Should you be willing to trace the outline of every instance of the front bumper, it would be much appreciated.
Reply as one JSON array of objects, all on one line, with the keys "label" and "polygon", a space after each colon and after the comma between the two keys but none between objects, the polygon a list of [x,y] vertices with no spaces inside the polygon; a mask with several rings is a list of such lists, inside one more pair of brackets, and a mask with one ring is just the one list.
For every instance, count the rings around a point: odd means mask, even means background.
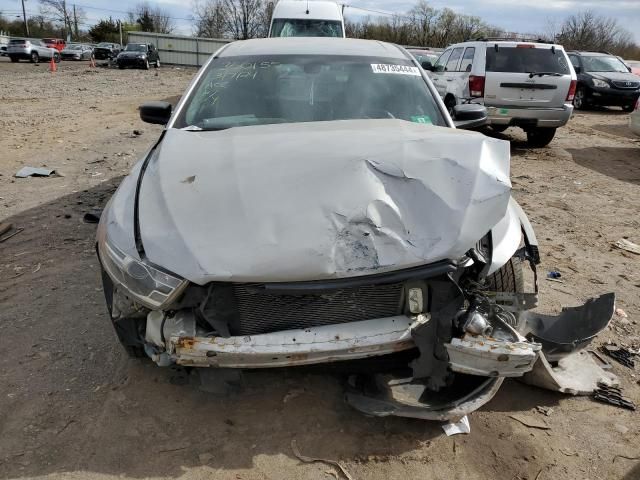
[{"label": "front bumper", "polygon": [[611,87],[612,88],[600,88],[590,87],[587,93],[587,100],[591,105],[608,106],[623,106],[635,104],[640,96],[640,90],[624,90]]},{"label": "front bumper", "polygon": [[114,56],[111,52],[102,50],[94,50],[94,58],[97,60],[107,60],[111,58]]},{"label": "front bumper", "polygon": [[20,59],[30,59],[31,57],[31,51],[23,49],[9,49],[7,52],[7,56]]},{"label": "front bumper", "polygon": [[486,106],[488,112],[489,124],[494,125],[500,125],[530,127],[557,128],[567,124],[573,112],[573,105],[568,104],[564,104],[563,107],[555,108],[520,107],[510,106]]},{"label": "front bumper", "polygon": [[81,55],[69,54],[62,54],[61,58],[63,59],[61,60],[80,60],[82,59]]},{"label": "front bumper", "polygon": [[117,58],[117,63],[119,67],[127,67],[140,68],[145,66],[148,58]]}]

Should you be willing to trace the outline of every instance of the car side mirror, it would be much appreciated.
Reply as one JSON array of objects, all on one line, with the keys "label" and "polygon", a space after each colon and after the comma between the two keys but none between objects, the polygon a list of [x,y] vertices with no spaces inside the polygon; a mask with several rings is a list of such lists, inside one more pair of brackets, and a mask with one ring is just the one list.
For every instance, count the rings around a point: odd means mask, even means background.
[{"label": "car side mirror", "polygon": [[170,103],[161,101],[153,101],[142,104],[139,108],[140,118],[147,123],[165,125],[168,123],[172,113],[172,106]]},{"label": "car side mirror", "polygon": [[424,70],[429,71],[433,71],[433,66],[431,62],[429,61],[422,61],[421,65]]},{"label": "car side mirror", "polygon": [[574,66],[575,73],[578,74],[582,73],[582,68],[578,66]]},{"label": "car side mirror", "polygon": [[454,106],[453,118],[456,128],[463,129],[473,129],[484,126],[488,123],[488,114],[487,110],[483,105],[475,104],[463,104]]},{"label": "car side mirror", "polygon": [[443,65],[437,65],[431,70],[434,72],[444,72],[445,70],[445,66]]}]

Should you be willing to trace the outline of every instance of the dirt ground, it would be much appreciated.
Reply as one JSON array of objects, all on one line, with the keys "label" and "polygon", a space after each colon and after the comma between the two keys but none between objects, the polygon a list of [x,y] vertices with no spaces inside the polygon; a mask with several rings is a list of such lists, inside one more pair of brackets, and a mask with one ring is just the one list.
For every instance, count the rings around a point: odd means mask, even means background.
[{"label": "dirt ground", "polygon": [[[244,392],[223,397],[200,391],[179,372],[127,358],[116,339],[105,310],[94,247],[95,225],[83,223],[82,214],[104,204],[126,172],[159,135],[160,129],[139,121],[136,108],[142,101],[181,95],[195,70],[164,67],[157,71],[122,71],[63,63],[53,76],[45,65],[11,64],[0,58],[0,219],[25,230],[0,245],[0,478],[139,479],[143,478],[218,479],[333,479],[339,472],[328,464],[299,462],[291,450],[293,438],[304,455],[339,460],[355,479],[640,479],[640,414],[597,403],[588,398],[565,396],[507,381],[493,401],[470,416],[471,434],[446,438],[439,423],[397,418],[366,418],[343,402],[341,380],[335,375],[286,370],[248,373]],[[627,115],[613,109],[578,114],[547,149],[528,150],[520,130],[508,129],[503,137],[512,140],[512,177],[514,193],[534,223],[541,246],[541,308],[550,312],[612,290],[629,318],[618,317],[594,342],[640,342],[640,257],[611,247],[621,237],[640,244],[640,141],[626,128]],[[626,395],[640,405],[638,373],[613,362]],[[13,176],[23,165],[54,167],[63,177],[18,179]],[[546,430],[525,427],[509,416],[523,412],[549,424]],[[544,280],[548,270],[560,270],[563,284]],[[535,409],[540,406],[553,409],[548,417]]]}]

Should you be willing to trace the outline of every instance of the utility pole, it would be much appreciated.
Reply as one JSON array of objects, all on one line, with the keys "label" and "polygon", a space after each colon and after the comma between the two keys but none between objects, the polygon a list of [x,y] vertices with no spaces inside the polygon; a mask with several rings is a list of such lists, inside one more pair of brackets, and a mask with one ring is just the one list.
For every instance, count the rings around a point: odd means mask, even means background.
[{"label": "utility pole", "polygon": [[123,43],[122,20],[118,20],[119,28],[120,42],[121,47]]},{"label": "utility pole", "polygon": [[78,40],[79,37],[78,22],[76,11],[76,6],[77,5],[73,4],[73,8],[74,24],[74,28],[76,40]]},{"label": "utility pole", "polygon": [[26,15],[25,5],[24,2],[26,0],[22,0],[22,7],[24,23],[25,36],[27,37],[31,36],[29,34],[29,30]]}]

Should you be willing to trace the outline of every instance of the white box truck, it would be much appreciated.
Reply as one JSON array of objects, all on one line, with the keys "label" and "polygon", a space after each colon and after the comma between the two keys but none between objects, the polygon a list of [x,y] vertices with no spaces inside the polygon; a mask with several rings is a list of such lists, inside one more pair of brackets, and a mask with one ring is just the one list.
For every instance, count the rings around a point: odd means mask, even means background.
[{"label": "white box truck", "polygon": [[280,0],[275,6],[272,18],[269,37],[345,37],[343,7],[334,2],[326,1],[291,0]]}]

